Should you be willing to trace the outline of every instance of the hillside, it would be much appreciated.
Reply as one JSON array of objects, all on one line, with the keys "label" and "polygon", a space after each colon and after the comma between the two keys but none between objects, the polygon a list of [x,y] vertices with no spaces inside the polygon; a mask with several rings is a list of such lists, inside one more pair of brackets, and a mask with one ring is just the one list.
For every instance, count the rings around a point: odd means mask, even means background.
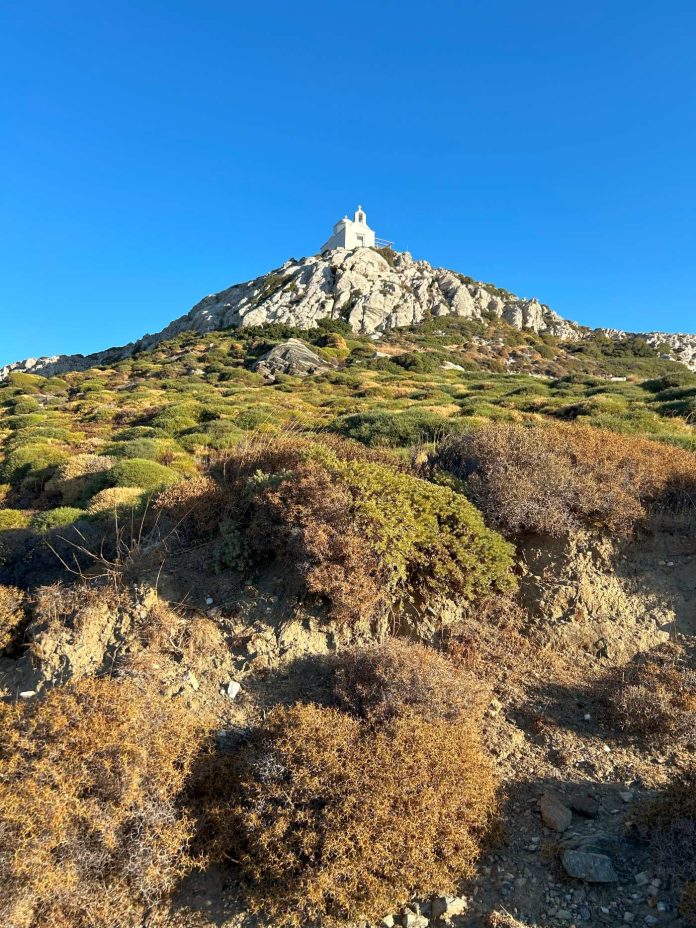
[{"label": "hillside", "polygon": [[75,355],[28,359],[0,367],[0,381],[13,370],[58,374],[123,360],[186,331],[201,333],[237,327],[282,324],[301,329],[313,329],[321,319],[343,320],[358,334],[379,335],[396,328],[416,325],[431,319],[452,316],[471,321],[500,320],[516,328],[569,341],[603,335],[618,341],[640,338],[664,355],[696,369],[696,335],[669,335],[655,331],[641,336],[604,328],[595,332],[566,320],[536,299],[522,299],[494,285],[478,282],[455,271],[432,267],[427,261],[414,261],[409,254],[383,249],[359,248],[349,251],[339,248],[330,252],[296,261],[292,259],[264,276],[206,297],[160,332],[120,348],[114,348],[88,356]]},{"label": "hillside", "polygon": [[591,331],[564,320],[545,306],[396,253],[359,249],[310,258],[207,298],[160,333],[102,354],[26,362],[4,369],[0,394],[0,767],[0,922],[10,928],[240,928],[245,925],[401,928],[495,928],[696,924],[696,611],[696,372],[688,368],[690,338]]}]

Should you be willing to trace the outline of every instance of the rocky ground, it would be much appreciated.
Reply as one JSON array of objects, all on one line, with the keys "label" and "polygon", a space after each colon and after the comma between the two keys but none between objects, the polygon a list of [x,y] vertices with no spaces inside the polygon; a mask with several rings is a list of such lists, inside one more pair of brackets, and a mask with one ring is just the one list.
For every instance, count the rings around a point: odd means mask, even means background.
[{"label": "rocky ground", "polygon": [[[500,836],[481,862],[477,877],[462,886],[458,898],[414,901],[403,912],[385,913],[384,927],[418,928],[449,923],[461,928],[486,925],[492,913],[508,914],[527,926],[642,925],[688,926],[677,912],[677,893],[668,873],[661,871],[650,849],[629,826],[634,808],[674,774],[694,765],[694,744],[682,750],[649,747],[616,735],[606,721],[602,686],[607,672],[639,651],[670,638],[693,642],[696,626],[696,541],[673,523],[629,546],[580,536],[565,546],[547,546],[532,538],[521,551],[524,596],[534,621],[528,630],[532,646],[526,649],[500,641],[497,662],[484,654],[479,665],[483,685],[489,693],[484,734],[503,789]],[[220,720],[219,741],[259,720],[270,706],[304,699],[321,703],[331,699],[331,668],[327,657],[345,644],[334,629],[281,596],[282,578],[272,573],[241,587],[228,575],[209,572],[210,553],[203,549],[169,561],[165,569],[143,567],[125,602],[106,610],[113,616],[107,629],[98,603],[76,605],[76,621],[34,629],[33,657],[1,661],[0,680],[5,693],[25,698],[68,675],[103,672],[151,674],[166,693],[200,707],[212,708]],[[167,914],[159,913],[148,924],[182,928],[231,928],[255,922],[242,908],[234,870],[211,869],[189,876]],[[174,612],[204,621],[204,648],[143,652],[137,628],[163,603]],[[219,649],[211,628],[225,645]]]}]

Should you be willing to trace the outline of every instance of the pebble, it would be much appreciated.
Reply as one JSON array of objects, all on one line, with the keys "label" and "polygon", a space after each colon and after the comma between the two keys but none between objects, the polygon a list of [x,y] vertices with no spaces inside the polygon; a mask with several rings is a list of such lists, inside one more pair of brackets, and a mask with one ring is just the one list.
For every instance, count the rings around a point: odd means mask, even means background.
[{"label": "pebble", "polygon": [[236,698],[239,693],[241,689],[241,684],[236,681],[232,680],[228,682],[226,687],[223,691],[225,695],[232,700]]},{"label": "pebble", "polygon": [[623,917],[623,921],[630,924],[631,923],[635,920],[635,914],[629,911],[625,911]]},{"label": "pebble", "polygon": [[625,790],[627,791],[622,791],[618,794],[624,803],[629,803],[633,801],[634,795],[633,791],[629,790]]},{"label": "pebble", "polygon": [[23,691],[18,694],[21,699],[29,699],[36,695],[36,690],[26,690],[28,691]]}]

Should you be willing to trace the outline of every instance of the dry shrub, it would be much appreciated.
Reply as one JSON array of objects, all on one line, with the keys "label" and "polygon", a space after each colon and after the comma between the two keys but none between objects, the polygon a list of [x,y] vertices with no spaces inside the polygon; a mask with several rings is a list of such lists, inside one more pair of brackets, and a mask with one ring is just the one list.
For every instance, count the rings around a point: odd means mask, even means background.
[{"label": "dry shrub", "polygon": [[190,865],[187,848],[193,826],[177,805],[190,766],[203,738],[200,724],[179,705],[138,689],[129,681],[90,679],[50,692],[44,700],[17,705],[0,704],[0,722],[3,732],[0,781],[0,876],[3,888],[0,909],[6,928],[116,928],[139,925],[145,909],[169,892]]},{"label": "dry shrub", "polygon": [[119,614],[129,604],[126,595],[109,584],[83,582],[70,586],[57,583],[42,587],[36,593],[33,605],[33,621],[29,627],[30,653],[34,661],[41,666],[43,675],[54,682],[95,672],[101,667],[106,650],[113,635]]},{"label": "dry shrub", "polygon": [[17,588],[8,586],[0,586],[0,654],[11,645],[18,629],[25,617],[24,605],[25,597],[23,592]]},{"label": "dry shrub", "polygon": [[[64,462],[56,473],[47,483],[45,489],[47,493],[60,495],[64,505],[71,506],[75,504],[86,495],[90,495],[90,490],[94,493],[94,488],[99,486],[101,477],[114,465],[114,459],[109,456],[86,453],[73,455]],[[101,480],[101,486],[105,485]]]},{"label": "dry shrub", "polygon": [[426,720],[411,713],[372,727],[336,710],[310,705],[275,708],[244,753],[239,785],[241,801],[231,818],[241,841],[236,855],[246,876],[251,905],[285,922],[377,920],[417,895],[453,891],[462,878],[471,875],[495,808],[495,785],[475,728],[467,721]]},{"label": "dry shrub", "polygon": [[478,708],[484,695],[484,689],[475,679],[454,666],[446,656],[424,645],[393,637],[384,643],[344,652],[338,660],[334,678],[334,691],[342,709],[366,720],[381,722],[411,711],[428,720],[439,719],[454,720],[465,714],[470,715]]},{"label": "dry shrub", "polygon": [[175,529],[200,535],[212,534],[218,527],[225,502],[223,491],[218,482],[209,477],[198,475],[187,480],[171,485],[157,495],[153,503],[153,510],[166,516]]},{"label": "dry shrub", "polygon": [[696,739],[696,672],[688,666],[684,650],[675,645],[667,645],[637,657],[632,664],[611,676],[608,703],[610,719],[620,731],[655,743],[680,742]]},{"label": "dry shrub", "polygon": [[519,603],[511,597],[503,595],[490,595],[475,605],[464,608],[460,619],[444,629],[444,643],[449,657],[458,666],[472,674],[486,678],[512,670],[527,673],[539,655],[539,643],[529,625],[528,615]]},{"label": "dry shrub", "polygon": [[[677,882],[684,890],[682,902],[687,914],[690,906],[695,902],[692,888],[696,881],[696,771],[692,769],[690,773],[668,785],[657,797],[642,804],[636,811],[633,818],[633,824],[648,842],[656,864],[662,875]],[[696,914],[695,906],[691,914]]]},{"label": "dry shrub", "polygon": [[169,661],[169,666],[193,672],[196,677],[215,676],[219,674],[220,669],[229,663],[230,653],[223,632],[215,621],[205,616],[197,615],[191,616],[172,607],[159,599],[152,602],[134,618],[134,631],[137,643],[119,663],[119,668],[125,673],[143,677],[155,683],[160,682],[164,676],[163,667]]},{"label": "dry shrub", "polygon": [[353,511],[353,499],[348,488],[337,483],[327,471],[317,464],[310,462],[295,468],[292,478],[262,490],[252,511],[245,539],[253,556],[257,559],[274,550],[286,563],[288,571],[295,576],[295,583],[309,594],[323,597],[329,600],[332,619],[358,621],[370,618],[386,607],[388,600],[379,558],[366,542],[365,534],[356,523]]},{"label": "dry shrub", "polygon": [[431,458],[430,465],[448,471],[462,481],[467,494],[485,514],[489,523],[513,535],[529,531],[561,536],[582,526],[602,527],[618,533],[629,533],[654,505],[675,506],[696,498],[696,456],[677,447],[585,426],[561,424],[548,424],[530,428],[511,423],[490,423],[472,432],[446,439]]}]

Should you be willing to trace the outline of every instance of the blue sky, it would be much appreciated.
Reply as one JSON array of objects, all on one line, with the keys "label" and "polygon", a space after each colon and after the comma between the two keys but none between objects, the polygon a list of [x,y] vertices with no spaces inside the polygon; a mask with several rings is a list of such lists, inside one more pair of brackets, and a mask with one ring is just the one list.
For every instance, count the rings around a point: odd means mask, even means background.
[{"label": "blue sky", "polygon": [[238,3],[231,0],[179,0],[99,3],[7,0],[0,9],[0,363],[31,355],[97,350],[158,330],[206,294],[265,272],[288,258],[315,253],[336,220],[362,202],[376,232],[419,257],[544,301],[563,314],[590,325],[696,331],[696,6],[690,2],[464,2]]}]

